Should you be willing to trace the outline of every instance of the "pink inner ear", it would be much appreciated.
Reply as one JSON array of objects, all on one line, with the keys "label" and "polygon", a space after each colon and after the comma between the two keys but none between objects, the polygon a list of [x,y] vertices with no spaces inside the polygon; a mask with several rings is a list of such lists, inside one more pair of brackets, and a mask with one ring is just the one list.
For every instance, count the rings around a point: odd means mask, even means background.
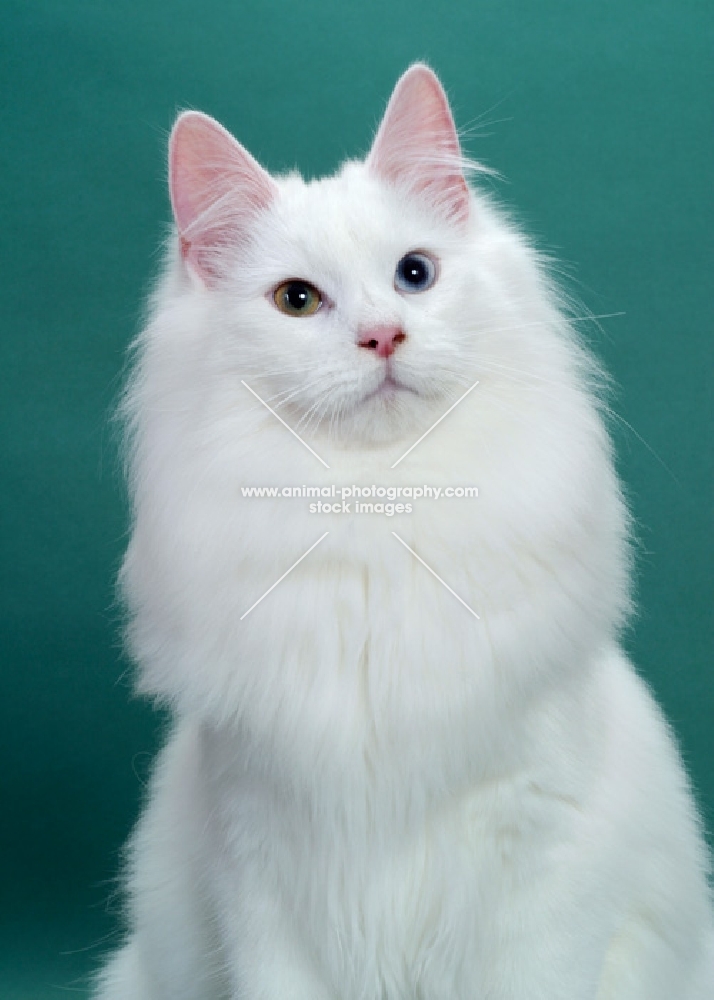
[{"label": "pink inner ear", "polygon": [[174,216],[179,233],[182,255],[208,284],[214,283],[221,275],[221,260],[225,258],[225,249],[243,239],[255,213],[268,207],[276,193],[276,186],[271,177],[237,141],[216,120],[198,112],[185,112],[178,118],[171,135],[169,147],[169,187]]},{"label": "pink inner ear", "polygon": [[389,182],[405,185],[415,192],[428,195],[438,208],[443,208],[451,218],[463,221],[468,217],[470,199],[461,164],[462,157],[457,133],[446,95],[437,77],[426,65],[417,64],[409,68],[397,83],[367,160],[368,167]]}]

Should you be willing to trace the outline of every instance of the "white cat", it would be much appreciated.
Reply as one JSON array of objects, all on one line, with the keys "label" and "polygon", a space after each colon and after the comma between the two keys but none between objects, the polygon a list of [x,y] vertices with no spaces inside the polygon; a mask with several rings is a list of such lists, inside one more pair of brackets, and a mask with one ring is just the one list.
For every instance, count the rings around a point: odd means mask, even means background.
[{"label": "white cat", "polygon": [[[430,69],[414,64],[398,83],[367,160],[348,163],[332,178],[306,183],[297,175],[273,178],[215,121],[197,112],[180,115],[170,142],[170,186],[177,233],[138,353],[126,400],[134,522],[121,580],[130,615],[129,642],[139,667],[139,689],[172,706],[175,722],[128,853],[129,937],[101,974],[97,996],[104,1000],[707,1000],[714,998],[714,940],[707,852],[676,745],[649,692],[617,646],[629,594],[628,522],[596,393],[598,370],[575,338],[538,255],[484,194],[470,190],[449,105]],[[395,516],[308,513],[308,501],[245,497],[245,486],[477,485],[478,499],[416,502]]]}]

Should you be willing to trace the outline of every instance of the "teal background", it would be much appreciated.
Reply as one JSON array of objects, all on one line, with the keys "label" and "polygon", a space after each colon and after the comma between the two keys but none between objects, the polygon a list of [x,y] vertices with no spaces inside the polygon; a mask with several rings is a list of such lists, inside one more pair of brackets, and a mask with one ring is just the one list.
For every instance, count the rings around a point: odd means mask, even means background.
[{"label": "teal background", "polygon": [[130,697],[130,668],[121,655],[112,587],[126,532],[126,509],[110,419],[128,342],[136,331],[169,216],[165,185],[165,139],[177,110],[194,106],[217,116],[271,170],[298,166],[308,175],[331,172],[343,157],[364,153],[397,76],[416,58],[427,59],[443,78],[471,153],[504,175],[496,189],[542,246],[564,261],[567,287],[595,313],[626,313],[584,330],[618,382],[614,436],[637,523],[639,614],[627,638],[630,650],[667,711],[682,745],[710,830],[714,824],[711,532],[712,192],[712,9],[709,0],[565,0],[429,3],[420,0],[187,2],[4,0],[1,14],[0,393],[3,498],[0,705],[0,892],[0,998],[84,996],[88,974],[116,931],[115,881],[119,848],[136,816],[147,768],[165,720]]}]

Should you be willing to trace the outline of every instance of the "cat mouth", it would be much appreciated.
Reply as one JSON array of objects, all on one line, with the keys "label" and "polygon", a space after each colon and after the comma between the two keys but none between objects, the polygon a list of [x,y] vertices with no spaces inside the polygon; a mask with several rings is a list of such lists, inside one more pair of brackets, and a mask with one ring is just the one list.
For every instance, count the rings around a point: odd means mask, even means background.
[{"label": "cat mouth", "polygon": [[414,395],[419,395],[415,389],[398,380],[391,372],[388,372],[379,383],[376,388],[370,391],[363,397],[362,402],[365,403],[376,399],[388,402],[394,399],[404,392],[410,393]]}]

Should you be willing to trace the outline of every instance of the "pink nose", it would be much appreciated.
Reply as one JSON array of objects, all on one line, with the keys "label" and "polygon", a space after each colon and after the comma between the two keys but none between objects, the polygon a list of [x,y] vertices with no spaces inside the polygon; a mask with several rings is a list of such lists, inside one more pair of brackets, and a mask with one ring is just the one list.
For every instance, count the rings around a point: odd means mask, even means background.
[{"label": "pink nose", "polygon": [[393,354],[397,346],[406,339],[406,334],[397,326],[380,326],[361,331],[358,342],[359,346],[375,351],[378,357],[387,358]]}]

